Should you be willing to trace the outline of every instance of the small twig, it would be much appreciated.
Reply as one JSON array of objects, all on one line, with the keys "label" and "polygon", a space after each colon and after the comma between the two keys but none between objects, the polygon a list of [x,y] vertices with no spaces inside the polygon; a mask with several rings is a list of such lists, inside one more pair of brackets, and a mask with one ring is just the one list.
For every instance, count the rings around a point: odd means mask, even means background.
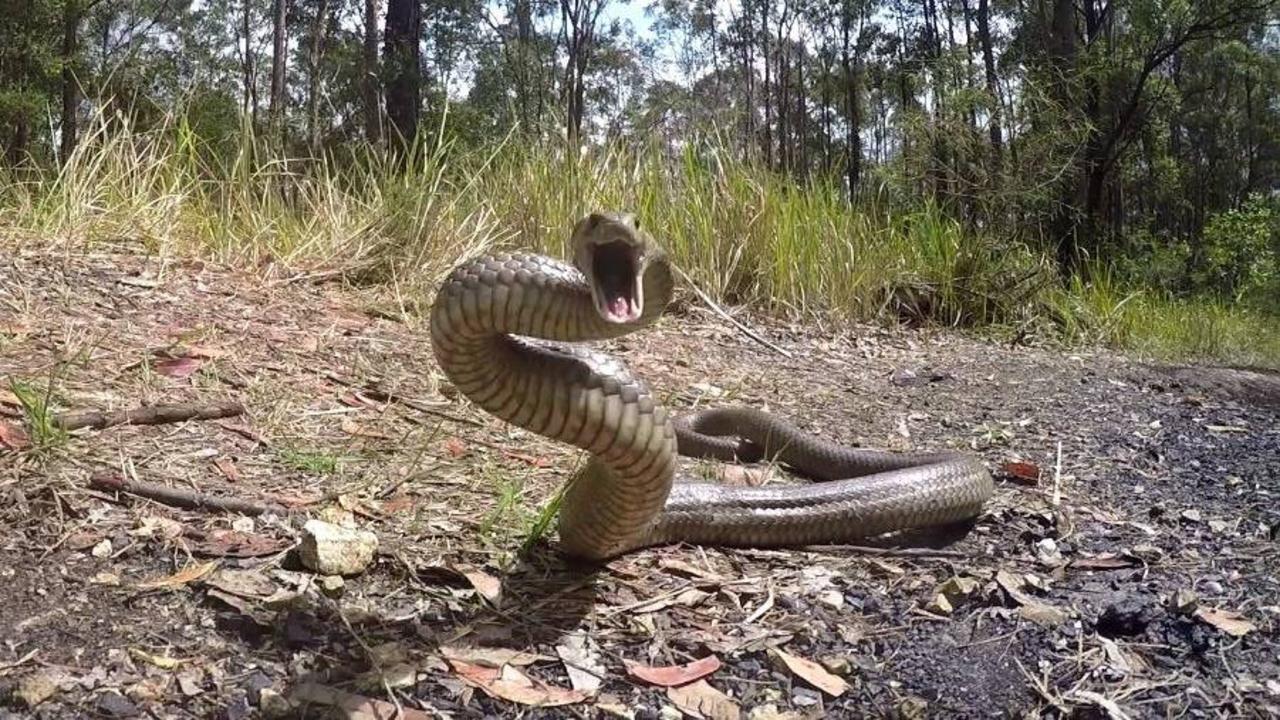
[{"label": "small twig", "polygon": [[793,357],[789,352],[772,343],[735,318],[731,316],[692,281],[692,279],[677,266],[671,265],[689,285],[698,297],[714,312],[723,319],[729,322],[753,340],[787,358]]},{"label": "small twig", "polygon": [[803,546],[797,549],[804,551],[821,552],[850,551],[863,554],[893,557],[933,557],[963,559],[967,559],[972,556],[961,552],[929,548],[881,548],[858,545],[829,544]]},{"label": "small twig", "polygon": [[1052,498],[1052,505],[1056,508],[1060,506],[1061,498],[1062,458],[1062,442],[1058,441],[1055,467],[1054,482]]},{"label": "small twig", "polygon": [[90,486],[96,489],[117,492],[124,492],[172,506],[188,509],[210,509],[255,516],[269,513],[288,514],[289,510],[279,505],[259,502],[242,498],[213,496],[208,494],[141,481],[134,481],[115,474],[97,474],[90,478]]},{"label": "small twig", "polygon": [[55,424],[65,430],[70,431],[85,428],[101,429],[119,425],[152,425],[197,420],[219,419],[243,414],[244,408],[240,403],[232,401],[207,404],[169,404],[140,407],[128,410],[108,413],[96,411],[61,414],[52,418]]}]

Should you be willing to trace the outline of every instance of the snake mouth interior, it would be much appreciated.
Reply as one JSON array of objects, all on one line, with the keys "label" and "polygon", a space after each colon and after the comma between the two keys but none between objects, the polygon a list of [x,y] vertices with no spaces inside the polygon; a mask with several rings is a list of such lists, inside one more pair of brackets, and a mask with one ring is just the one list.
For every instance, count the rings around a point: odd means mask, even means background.
[{"label": "snake mouth interior", "polygon": [[638,248],[624,240],[592,244],[591,264],[593,293],[598,311],[607,322],[623,323],[637,320],[642,314],[643,300],[639,276],[640,262]]}]

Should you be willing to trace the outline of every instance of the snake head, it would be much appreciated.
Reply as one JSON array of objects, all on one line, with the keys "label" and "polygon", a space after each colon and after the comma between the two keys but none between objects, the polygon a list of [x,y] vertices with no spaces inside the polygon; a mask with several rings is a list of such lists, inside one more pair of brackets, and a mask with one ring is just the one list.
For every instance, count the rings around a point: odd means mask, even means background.
[{"label": "snake head", "polygon": [[632,213],[595,212],[583,217],[575,226],[572,238],[574,263],[586,278],[598,313],[607,322],[620,324],[639,320],[644,310],[643,277],[651,248],[649,238],[640,228],[639,222]]}]

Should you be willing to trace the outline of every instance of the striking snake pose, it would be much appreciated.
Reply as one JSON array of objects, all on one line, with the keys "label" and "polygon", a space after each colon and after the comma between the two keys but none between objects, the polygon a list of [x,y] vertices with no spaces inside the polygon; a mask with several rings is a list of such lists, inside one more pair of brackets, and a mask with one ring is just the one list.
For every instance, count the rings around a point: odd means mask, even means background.
[{"label": "striking snake pose", "polygon": [[[577,221],[572,238],[574,267],[548,257],[521,253],[488,255],[459,264],[442,284],[432,310],[431,329],[435,356],[449,380],[476,404],[505,421],[590,452],[588,465],[565,492],[558,525],[562,550],[580,558],[602,560],[645,546],[678,542],[710,545],[772,547],[844,542],[894,531],[955,522],[976,516],[993,489],[991,477],[976,459],[955,453],[903,454],[849,448],[825,442],[765,413],[747,408],[712,409],[678,421],[656,402],[645,383],[612,356],[563,342],[606,339],[627,334],[654,321],[667,306],[674,284],[667,258],[630,214],[594,213]],[[725,460],[774,458],[824,482],[805,485],[738,487],[676,479],[677,453]]]}]

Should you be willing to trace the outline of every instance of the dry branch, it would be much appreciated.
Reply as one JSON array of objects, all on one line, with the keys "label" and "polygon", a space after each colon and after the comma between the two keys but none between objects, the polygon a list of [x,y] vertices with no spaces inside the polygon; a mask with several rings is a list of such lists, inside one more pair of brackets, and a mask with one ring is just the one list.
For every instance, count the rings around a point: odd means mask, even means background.
[{"label": "dry branch", "polygon": [[681,276],[699,298],[717,315],[733,325],[750,338],[765,347],[787,358],[793,357],[789,352],[771,342],[740,321],[730,315],[706,293],[682,270],[673,264],[672,266]]},{"label": "dry branch", "polygon": [[285,514],[289,512],[282,506],[234,497],[218,497],[195,491],[171,487],[154,483],[130,480],[116,474],[98,474],[90,477],[90,487],[100,490],[127,493],[168,505],[188,509],[210,509],[255,516],[270,513]]},{"label": "dry branch", "polygon": [[169,404],[140,407],[124,411],[112,412],[104,412],[96,411],[62,414],[55,417],[54,422],[64,430],[71,431],[83,428],[102,429],[119,425],[152,425],[197,420],[218,419],[242,414],[245,410],[240,403],[232,401],[204,404]]}]

